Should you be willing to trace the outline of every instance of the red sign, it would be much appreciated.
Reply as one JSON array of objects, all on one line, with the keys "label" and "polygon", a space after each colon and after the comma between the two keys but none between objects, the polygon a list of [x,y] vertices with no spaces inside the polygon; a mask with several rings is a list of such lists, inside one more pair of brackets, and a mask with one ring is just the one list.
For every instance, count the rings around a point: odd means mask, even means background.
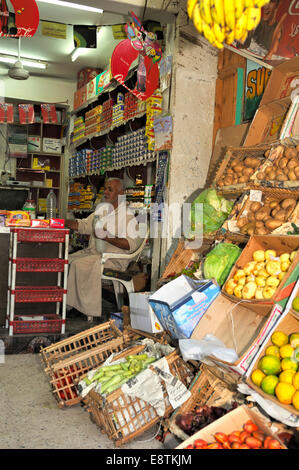
[{"label": "red sign", "polygon": [[159,68],[157,63],[153,63],[152,59],[145,55],[143,59],[145,67],[145,90],[140,92],[140,86],[138,90],[137,86],[133,89],[128,88],[125,84],[125,80],[128,74],[131,64],[137,59],[140,54],[140,52],[133,48],[130,38],[120,42],[115,48],[112,54],[111,61],[111,73],[114,79],[120,83],[140,100],[144,101],[152,95],[159,85]]},{"label": "red sign", "polygon": [[38,28],[39,22],[39,11],[35,0],[10,0],[15,12],[15,19],[16,33],[10,33],[8,29],[9,12],[6,0],[1,0],[0,7],[0,36],[9,37],[33,37],[36,32]]}]

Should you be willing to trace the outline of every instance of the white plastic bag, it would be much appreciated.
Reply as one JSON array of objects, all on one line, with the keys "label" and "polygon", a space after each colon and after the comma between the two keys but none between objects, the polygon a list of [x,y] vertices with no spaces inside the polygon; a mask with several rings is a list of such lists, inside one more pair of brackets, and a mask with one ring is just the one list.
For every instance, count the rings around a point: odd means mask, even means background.
[{"label": "white plastic bag", "polygon": [[226,347],[224,343],[212,334],[206,334],[201,340],[191,339],[183,339],[179,340],[179,346],[182,356],[185,361],[192,360],[197,360],[205,363],[208,365],[214,365],[213,362],[206,358],[206,356],[213,356],[224,361],[231,363],[235,362],[239,358],[235,350]]}]

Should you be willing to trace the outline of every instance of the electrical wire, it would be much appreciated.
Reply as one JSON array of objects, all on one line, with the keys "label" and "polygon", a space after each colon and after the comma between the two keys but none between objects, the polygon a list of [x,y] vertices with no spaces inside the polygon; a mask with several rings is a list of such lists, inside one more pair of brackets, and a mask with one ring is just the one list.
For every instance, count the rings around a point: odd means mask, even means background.
[{"label": "electrical wire", "polygon": [[6,138],[0,127],[0,134],[5,141],[6,145],[5,156],[6,157],[5,160],[3,170],[5,173],[7,163],[10,162],[10,155],[11,157],[9,143],[7,137]]}]

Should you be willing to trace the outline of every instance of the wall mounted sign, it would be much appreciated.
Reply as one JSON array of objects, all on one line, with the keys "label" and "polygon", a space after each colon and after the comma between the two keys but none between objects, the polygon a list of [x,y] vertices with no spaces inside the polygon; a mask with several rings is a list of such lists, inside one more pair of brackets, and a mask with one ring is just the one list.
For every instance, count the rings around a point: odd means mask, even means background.
[{"label": "wall mounted sign", "polygon": [[11,3],[14,9],[15,17],[15,27],[9,27],[9,11],[6,0],[1,0],[0,7],[0,36],[9,37],[33,37],[38,29],[39,21],[39,11],[35,0],[10,0]]},{"label": "wall mounted sign", "polygon": [[58,39],[67,39],[67,25],[62,23],[50,22],[46,21],[42,21],[41,23],[42,27],[42,35],[55,38]]},{"label": "wall mounted sign", "polygon": [[259,106],[262,97],[267,83],[271,74],[271,70],[267,68],[262,66],[251,60],[247,60],[246,75],[245,102],[243,120],[245,121],[253,119],[255,112]]}]

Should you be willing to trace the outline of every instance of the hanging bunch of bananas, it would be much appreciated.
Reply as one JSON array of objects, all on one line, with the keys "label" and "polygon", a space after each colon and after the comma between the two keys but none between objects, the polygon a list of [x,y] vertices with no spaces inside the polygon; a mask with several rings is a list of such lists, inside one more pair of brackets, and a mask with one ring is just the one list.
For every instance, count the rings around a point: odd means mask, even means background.
[{"label": "hanging bunch of bananas", "polygon": [[242,43],[246,40],[248,33],[256,28],[261,19],[261,8],[271,0],[187,0],[187,12],[189,17],[193,22],[196,29],[215,47],[222,49],[225,44],[232,44],[235,40]]}]

